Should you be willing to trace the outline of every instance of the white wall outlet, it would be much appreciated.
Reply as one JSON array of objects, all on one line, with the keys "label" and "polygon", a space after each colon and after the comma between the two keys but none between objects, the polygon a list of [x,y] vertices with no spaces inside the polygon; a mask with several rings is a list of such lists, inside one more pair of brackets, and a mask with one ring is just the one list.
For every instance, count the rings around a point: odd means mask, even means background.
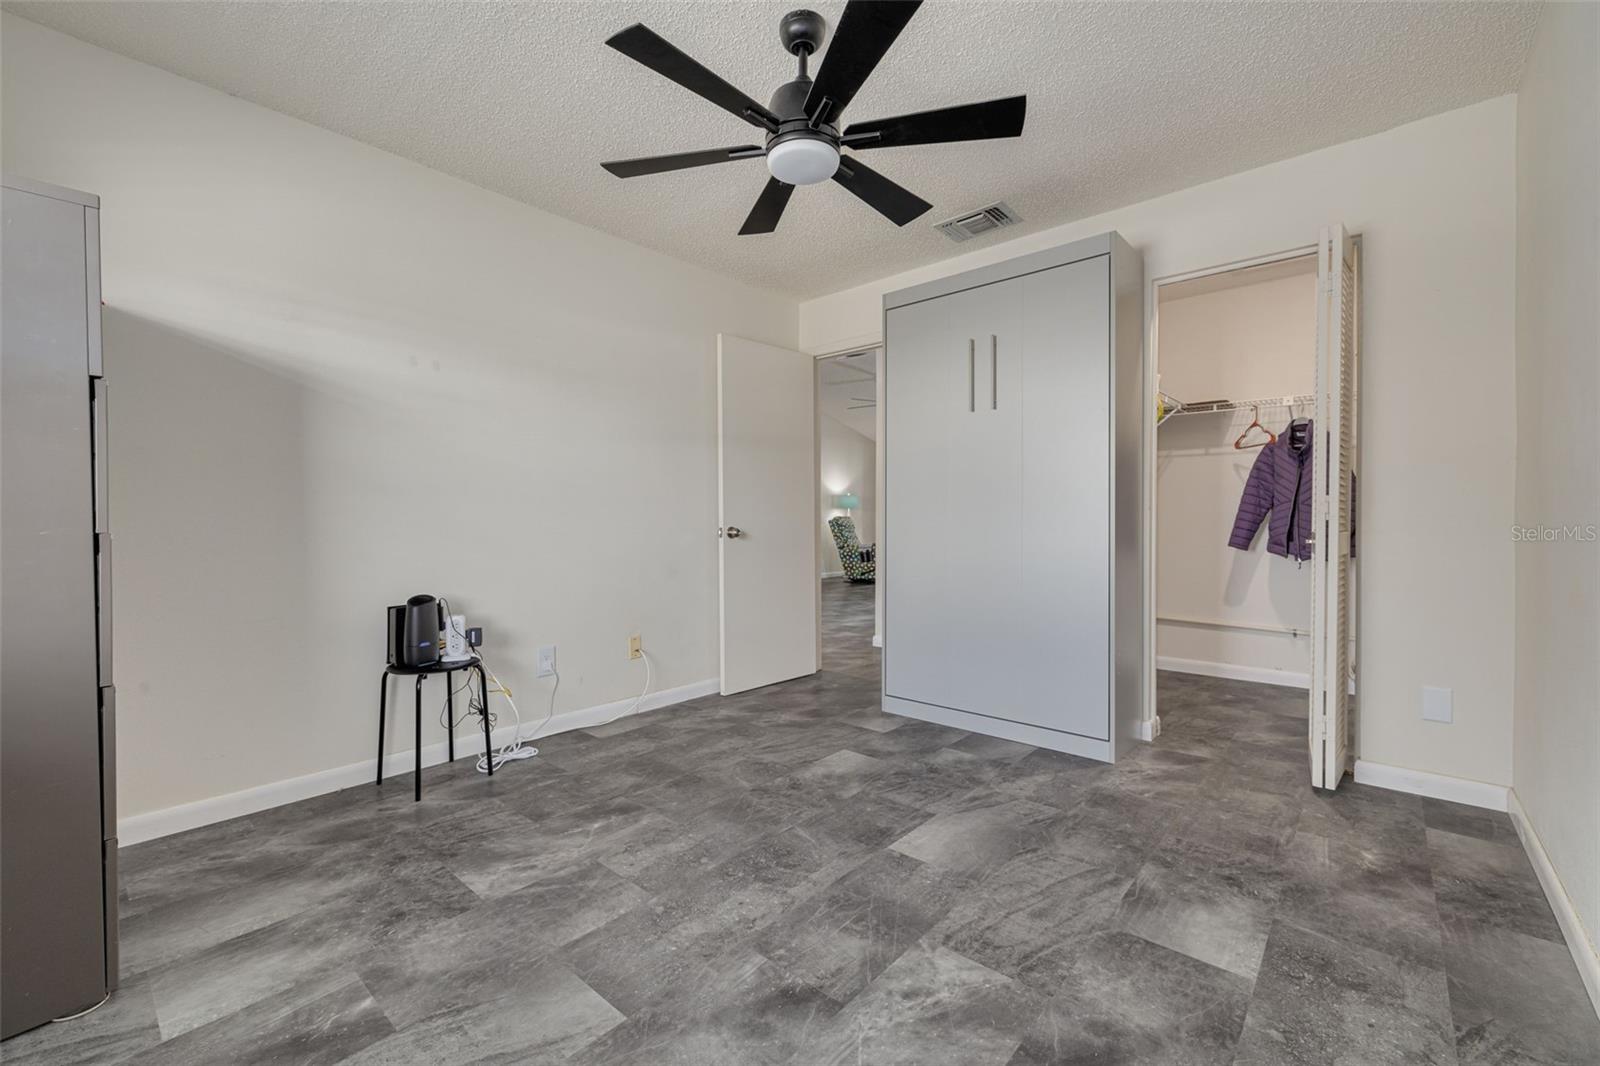
[{"label": "white wall outlet", "polygon": [[1422,718],[1427,721],[1446,723],[1453,723],[1453,690],[1449,688],[1425,686],[1422,689]]},{"label": "white wall outlet", "polygon": [[629,637],[629,648],[628,657],[630,660],[642,658],[641,639],[637,633]]},{"label": "white wall outlet", "polygon": [[556,645],[547,645],[538,647],[537,654],[537,665],[536,676],[542,678],[555,675],[556,669]]}]

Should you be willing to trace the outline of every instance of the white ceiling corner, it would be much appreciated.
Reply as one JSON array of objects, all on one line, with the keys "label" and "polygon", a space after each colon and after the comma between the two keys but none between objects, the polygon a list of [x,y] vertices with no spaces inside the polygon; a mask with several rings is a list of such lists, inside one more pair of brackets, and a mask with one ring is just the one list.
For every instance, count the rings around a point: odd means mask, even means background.
[{"label": "white ceiling corner", "polygon": [[[935,205],[926,216],[899,230],[832,183],[797,190],[776,234],[741,238],[736,232],[767,176],[757,160],[621,181],[599,170],[603,160],[759,141],[759,131],[603,46],[607,35],[640,20],[763,102],[793,70],[777,39],[778,20],[795,2],[512,3],[156,2],[7,3],[20,16],[652,248],[796,297],[819,295],[964,252],[930,225],[993,200],[1006,200],[1025,220],[1004,235],[1013,237],[1516,90],[1539,5],[1518,3],[1096,3],[928,2],[916,16],[844,116],[855,121],[1021,93],[1029,95],[1027,131],[1017,140],[888,149],[864,153],[871,165]],[[835,26],[843,3],[832,0],[814,5]]]}]

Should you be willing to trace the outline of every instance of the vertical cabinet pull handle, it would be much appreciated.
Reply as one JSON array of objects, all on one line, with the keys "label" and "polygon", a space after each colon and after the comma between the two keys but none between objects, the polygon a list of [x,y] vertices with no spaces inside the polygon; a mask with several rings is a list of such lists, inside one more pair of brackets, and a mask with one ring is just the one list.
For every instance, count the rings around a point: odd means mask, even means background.
[{"label": "vertical cabinet pull handle", "polygon": [[998,410],[997,383],[998,379],[997,362],[997,335],[991,335],[991,410]]},{"label": "vertical cabinet pull handle", "polygon": [[969,412],[975,412],[975,340],[969,337]]}]

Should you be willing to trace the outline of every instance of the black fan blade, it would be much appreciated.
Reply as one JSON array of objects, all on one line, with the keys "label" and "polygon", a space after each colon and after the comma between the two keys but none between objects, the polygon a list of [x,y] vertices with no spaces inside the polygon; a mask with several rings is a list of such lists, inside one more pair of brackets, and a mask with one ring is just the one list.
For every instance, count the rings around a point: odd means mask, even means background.
[{"label": "black fan blade", "polygon": [[624,178],[662,173],[749,158],[759,158],[765,154],[764,149],[750,145],[738,146],[601,163],[603,168],[617,177]]},{"label": "black fan blade", "polygon": [[803,109],[814,125],[824,122],[836,123],[839,115],[850,102],[920,6],[921,0],[851,0],[845,7]]},{"label": "black fan blade", "polygon": [[795,186],[770,178],[739,231],[740,235],[767,233],[775,231]]},{"label": "black fan blade", "polygon": [[779,120],[767,108],[740,91],[642,24],[635,24],[612,36],[606,43],[613,48],[706,99],[756,126],[775,131]]},{"label": "black fan blade", "polygon": [[844,131],[842,138],[844,144],[855,150],[873,148],[941,143],[1021,136],[1024,124],[1026,108],[1026,96],[1015,96],[985,102],[933,110],[853,124]]},{"label": "black fan blade", "polygon": [[843,160],[832,179],[899,226],[903,226],[930,210],[932,205],[855,159]]}]

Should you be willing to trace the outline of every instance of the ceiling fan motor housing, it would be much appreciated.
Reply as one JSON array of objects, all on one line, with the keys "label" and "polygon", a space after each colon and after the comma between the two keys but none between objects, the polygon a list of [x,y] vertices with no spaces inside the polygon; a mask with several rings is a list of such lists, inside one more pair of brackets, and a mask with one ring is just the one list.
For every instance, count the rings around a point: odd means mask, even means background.
[{"label": "ceiling fan motor housing", "polygon": [[780,119],[778,129],[767,138],[767,160],[770,172],[777,179],[791,185],[813,184],[827,180],[833,176],[839,165],[839,133],[837,127],[825,122],[813,126],[803,109],[812,84],[810,76],[802,76],[780,86],[772,96],[769,109]]},{"label": "ceiling fan motor housing", "polygon": [[826,31],[826,22],[821,15],[814,11],[802,9],[793,11],[784,16],[780,24],[780,38],[786,50],[795,55],[811,55],[820,50]]}]

